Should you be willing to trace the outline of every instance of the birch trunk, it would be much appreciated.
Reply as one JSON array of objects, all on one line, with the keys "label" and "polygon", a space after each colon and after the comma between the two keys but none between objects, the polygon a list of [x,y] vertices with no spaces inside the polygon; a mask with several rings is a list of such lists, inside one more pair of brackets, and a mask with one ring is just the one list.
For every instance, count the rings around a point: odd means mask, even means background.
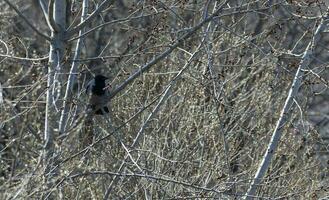
[{"label": "birch trunk", "polygon": [[[59,125],[59,134],[63,134],[65,131],[65,127],[66,127],[69,109],[69,104],[68,104],[72,89],[74,83],[76,78],[77,68],[77,67],[79,63],[75,60],[78,60],[80,56],[81,46],[83,41],[83,37],[79,37],[79,38],[76,44],[76,48],[72,65],[71,67],[67,85],[65,93],[63,105],[63,109],[61,115]],[[84,0],[83,3],[81,22],[82,23],[86,20],[88,11],[88,0]],[[84,28],[79,32],[79,36],[81,36],[84,32]]]},{"label": "birch trunk", "polygon": [[309,66],[315,46],[320,38],[320,34],[326,26],[326,20],[328,19],[328,15],[322,18],[322,19],[314,34],[313,38],[308,45],[304,53],[298,69],[296,73],[285,103],[283,108],[281,112],[279,120],[277,122],[276,127],[273,133],[269,144],[262,161],[249,188],[246,194],[246,199],[251,199],[255,198],[256,189],[261,182],[264,177],[266,172],[270,166],[272,158],[275,153],[280,140],[281,136],[284,126],[289,119],[289,113],[294,101],[298,91],[301,84],[304,73],[304,69]]},{"label": "birch trunk", "polygon": [[51,37],[52,39],[50,44],[49,63],[47,73],[48,78],[47,79],[46,105],[45,116],[45,121],[44,138],[45,142],[43,156],[44,170],[44,176],[46,184],[47,190],[53,185],[52,180],[56,172],[52,168],[56,159],[56,155],[54,145],[54,132],[53,128],[55,124],[54,108],[52,100],[53,100],[52,92],[51,88],[53,87],[55,70],[61,65],[61,60],[62,60],[65,47],[63,38],[66,25],[66,0],[51,0],[49,3],[48,12],[44,14],[48,14],[49,21],[56,24],[49,23],[52,25],[51,30]]}]

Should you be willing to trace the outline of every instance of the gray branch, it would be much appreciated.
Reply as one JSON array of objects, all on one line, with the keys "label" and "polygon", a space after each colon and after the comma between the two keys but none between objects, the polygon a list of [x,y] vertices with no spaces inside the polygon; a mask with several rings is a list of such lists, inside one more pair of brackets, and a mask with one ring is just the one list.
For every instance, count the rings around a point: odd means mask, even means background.
[{"label": "gray branch", "polygon": [[329,20],[327,15],[322,18],[322,19],[314,34],[313,38],[308,45],[304,53],[300,64],[295,75],[294,79],[285,103],[280,115],[280,117],[277,123],[269,144],[262,161],[248,190],[246,194],[246,199],[252,199],[255,197],[255,193],[258,186],[261,182],[263,178],[271,163],[272,158],[274,155],[281,137],[284,126],[289,119],[289,111],[294,103],[294,99],[296,96],[300,87],[304,73],[304,69],[309,66],[315,46],[321,37],[320,33],[323,31],[326,26],[326,20]]},{"label": "gray branch", "polygon": [[[135,138],[133,142],[130,146],[131,149],[137,148],[138,145],[140,140],[143,136],[144,135],[144,131],[147,127],[151,120],[156,114],[160,109],[161,105],[165,102],[169,95],[172,87],[173,87],[176,81],[177,81],[190,65],[200,51],[203,41],[202,41],[195,51],[190,57],[184,66],[171,81],[162,95],[162,96],[158,103],[149,115],[145,121],[142,125]],[[104,199],[108,199],[110,193],[112,189],[112,187],[118,180],[118,176],[114,177],[107,190],[104,196]],[[118,173],[121,173],[124,168],[124,163],[125,165],[127,158],[128,160],[128,155],[126,155],[118,170]]]},{"label": "gray branch", "polygon": [[77,33],[81,30],[87,25],[91,22],[91,20],[95,18],[98,14],[104,10],[108,5],[113,3],[115,1],[113,0],[104,0],[96,10],[92,13],[91,14],[88,18],[76,26],[71,29],[67,30],[66,34],[65,35],[65,39],[69,39],[71,37],[76,33]]},{"label": "gray branch", "polygon": [[206,18],[197,25],[193,27],[190,31],[185,34],[174,43],[171,47],[161,54],[157,56],[152,60],[148,63],[144,65],[141,69],[136,72],[127,79],[120,85],[111,92],[110,99],[112,98],[118,93],[122,90],[142,73],[148,70],[154,65],[166,57],[187,39],[189,38],[204,25],[209,22],[215,17],[219,14],[219,13],[224,7],[228,1],[229,0],[226,0],[213,14]]},{"label": "gray branch", "polygon": [[9,1],[7,0],[3,0],[13,9],[14,9],[17,14],[28,24],[30,28],[34,30],[36,33],[44,38],[49,41],[51,41],[51,38],[48,36],[40,32],[26,17]]},{"label": "gray branch", "polygon": [[[75,60],[78,60],[80,55],[81,48],[83,40],[83,37],[82,37],[78,39],[74,56],[74,61],[73,60],[69,75],[63,103],[63,108],[60,119],[59,126],[59,134],[61,134],[65,132],[65,128],[67,121],[69,109],[69,105],[68,100],[71,95],[72,88],[75,81],[76,77],[78,62],[76,61]],[[83,21],[87,18],[88,10],[88,0],[84,0],[83,2],[82,9],[81,22],[85,22]],[[83,34],[84,32],[84,28],[80,31],[79,36]]]},{"label": "gray branch", "polygon": [[54,19],[54,8],[55,0],[50,0],[48,6],[48,13],[46,17],[48,25],[51,30],[56,32],[60,32],[60,28],[56,23]]},{"label": "gray branch", "polygon": [[[54,82],[54,76],[56,72],[55,68],[61,65],[61,61],[63,57],[63,53],[65,48],[65,44],[63,42],[63,34],[52,30],[52,38],[50,46],[48,73],[46,99],[45,119],[44,130],[44,140],[45,144],[43,148],[43,157],[44,171],[45,185],[46,189],[51,188],[53,183],[52,179],[53,179],[57,172],[58,171],[51,170],[57,161],[56,149],[54,143],[54,133],[53,126],[55,121],[54,114],[54,108],[52,102],[53,97],[52,95],[51,88]],[[66,9],[66,0],[56,0],[54,7],[54,15],[53,17],[55,21],[59,26],[64,28],[66,25],[65,15]]]}]

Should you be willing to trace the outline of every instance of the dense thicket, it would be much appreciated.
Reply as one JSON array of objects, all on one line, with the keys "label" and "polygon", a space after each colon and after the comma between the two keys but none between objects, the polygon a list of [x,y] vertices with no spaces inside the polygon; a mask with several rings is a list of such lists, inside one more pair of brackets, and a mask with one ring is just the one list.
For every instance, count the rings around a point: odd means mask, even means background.
[{"label": "dense thicket", "polygon": [[[233,0],[222,6],[223,1],[198,0],[126,1],[111,3],[85,27],[86,31],[103,24],[83,37],[76,79],[71,90],[68,119],[65,134],[59,136],[58,129],[64,95],[76,45],[77,33],[67,41],[61,67],[56,73],[54,85],[47,87],[47,76],[55,76],[47,71],[50,43],[37,33],[4,1],[0,1],[0,163],[0,199],[56,198],[61,196],[65,199],[130,199],[227,198],[241,198],[246,193],[266,150],[294,78],[308,44],[313,40],[315,31],[323,16],[327,15],[327,6],[320,1],[263,1]],[[292,106],[289,111],[280,142],[270,166],[256,193],[259,198],[281,198],[306,199],[325,197],[328,193],[328,115],[329,111],[328,70],[328,33],[323,31],[318,42],[314,44],[311,63],[305,70],[302,84]],[[94,143],[90,146],[82,146],[84,115],[88,98],[84,91],[85,83],[96,74],[109,76],[112,91],[139,69],[170,48],[190,31],[192,36],[186,38],[167,56],[157,62],[112,98],[109,104],[111,108],[110,116],[96,116],[93,120]],[[45,184],[45,164],[42,160],[44,145],[46,90],[52,88],[53,100],[50,127],[54,135],[54,174],[49,183]],[[40,32],[51,35],[38,1],[11,0],[20,11]],[[80,23],[83,2],[69,0],[66,9],[66,30]],[[220,7],[224,7],[212,20],[196,30],[196,26]],[[89,1],[88,14],[97,9],[101,0]]]}]

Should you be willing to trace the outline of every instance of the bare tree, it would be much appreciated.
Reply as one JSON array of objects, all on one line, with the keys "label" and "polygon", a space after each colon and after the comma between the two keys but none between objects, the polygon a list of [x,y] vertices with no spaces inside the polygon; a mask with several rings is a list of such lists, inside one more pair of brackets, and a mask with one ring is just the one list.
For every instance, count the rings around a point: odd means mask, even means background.
[{"label": "bare tree", "polygon": [[[0,199],[68,198],[85,199],[148,199],[207,198],[211,199],[292,198],[300,199],[323,198],[328,197],[328,130],[328,66],[327,45],[329,38],[325,30],[327,25],[327,5],[321,1],[258,1],[224,0],[162,1],[64,0],[0,1],[0,187]],[[104,101],[110,109],[109,115],[94,115],[88,104],[89,100],[84,89],[88,81],[98,74],[109,77],[106,89],[109,94]],[[83,143],[87,122],[91,122],[88,127],[90,143]]]}]

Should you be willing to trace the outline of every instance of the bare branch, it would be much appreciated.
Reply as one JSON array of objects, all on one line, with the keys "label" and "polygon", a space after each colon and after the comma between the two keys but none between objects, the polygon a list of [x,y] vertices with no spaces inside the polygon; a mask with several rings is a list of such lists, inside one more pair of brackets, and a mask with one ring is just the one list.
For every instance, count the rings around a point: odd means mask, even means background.
[{"label": "bare branch", "polygon": [[36,33],[44,38],[48,41],[51,41],[51,38],[48,36],[40,32],[26,17],[9,1],[7,0],[3,0],[13,9],[14,9],[17,14],[28,24],[30,28],[34,30]]},{"label": "bare branch", "polygon": [[3,98],[3,91],[2,86],[0,81],[0,105],[2,105],[4,101]]},{"label": "bare branch", "polygon": [[68,40],[68,41],[72,41],[81,38],[79,37],[83,37],[98,29],[108,25],[112,25],[114,24],[128,21],[145,17],[152,16],[162,13],[160,12],[153,13],[151,14],[147,14],[139,16],[133,17],[131,16],[136,12],[134,12],[127,17],[122,19],[118,19],[108,22],[106,22],[95,27],[85,32],[81,35],[79,35]]},{"label": "bare branch", "polygon": [[34,61],[40,61],[49,59],[49,56],[47,56],[39,58],[29,58],[25,57],[27,58],[22,57],[18,57],[10,55],[0,54],[0,57],[11,59],[21,60]]},{"label": "bare branch", "polygon": [[[50,46],[49,61],[47,76],[46,108],[45,110],[44,133],[44,140],[43,155],[44,173],[45,187],[49,189],[53,184],[52,179],[57,175],[58,171],[51,170],[53,166],[57,161],[56,149],[54,142],[54,128],[53,130],[55,120],[54,119],[54,113],[53,101],[54,97],[51,89],[58,80],[56,80],[58,71],[61,67],[61,62],[63,57],[65,46],[63,42],[63,35],[57,32],[53,31],[52,33],[53,39]],[[64,14],[66,10],[66,0],[55,0],[54,20],[61,28],[65,27],[66,19]]]},{"label": "bare branch", "polygon": [[304,52],[301,62],[296,73],[291,87],[284,106],[281,112],[279,120],[277,122],[275,129],[273,133],[269,144],[262,161],[248,190],[246,194],[246,199],[252,199],[254,196],[257,188],[261,182],[263,178],[271,163],[272,158],[276,152],[277,147],[279,143],[284,126],[289,119],[289,113],[294,101],[293,101],[297,93],[302,82],[303,77],[304,73],[304,69],[309,65],[312,60],[312,56],[314,48],[320,38],[320,35],[326,26],[327,21],[329,16],[325,15],[322,19],[314,34],[313,39],[309,43],[307,47]]},{"label": "bare branch", "polygon": [[148,70],[154,65],[166,57],[182,43],[187,39],[189,38],[204,25],[210,21],[219,14],[219,13],[224,7],[228,1],[229,0],[226,0],[214,13],[207,18],[202,21],[197,25],[194,27],[175,42],[171,47],[161,54],[157,56],[152,60],[148,63],[144,65],[141,69],[136,72],[127,79],[124,82],[111,92],[111,94],[109,98],[112,98],[118,93],[122,90],[130,83],[139,76],[139,75]]},{"label": "bare branch", "polygon": [[60,32],[60,28],[56,23],[54,20],[54,8],[55,0],[50,0],[48,6],[48,13],[46,19],[48,19],[47,21],[49,26],[51,30],[56,32]]},{"label": "bare branch", "polygon": [[[191,63],[199,52],[201,47],[203,43],[203,41],[202,41],[195,51],[190,57],[184,66],[171,81],[169,85],[167,87],[158,103],[149,115],[145,121],[142,125],[135,137],[132,144],[131,144],[130,148],[137,148],[138,145],[141,138],[143,137],[145,128],[146,128],[151,120],[160,109],[160,106],[165,102],[169,95],[172,87],[174,86],[174,84],[177,80],[190,65]],[[118,177],[114,177],[114,178],[110,184],[104,196],[105,196],[104,199],[108,199],[109,194],[111,193],[112,187],[112,186],[116,184],[117,180]],[[123,168],[124,170],[124,165],[129,155],[126,155],[118,170],[118,173],[122,172]]]},{"label": "bare branch", "polygon": [[[152,105],[161,97],[163,93],[162,93],[158,96],[147,105],[142,108],[138,111],[131,117],[118,127],[114,130],[105,136],[99,139],[92,144],[90,146],[86,147],[73,155],[66,158],[62,160],[63,161],[53,168],[58,168],[59,166],[59,164],[61,164],[65,163],[78,156],[86,152],[89,148],[93,147],[101,142],[110,138],[114,133],[115,132],[120,130],[124,127],[130,122],[135,119],[140,115],[147,109]],[[66,138],[64,137],[68,135],[63,135],[58,138],[61,139]],[[72,129],[71,130],[72,132]]]},{"label": "bare branch", "polygon": [[[119,173],[103,171],[92,171],[90,172],[80,173],[69,176],[67,179],[73,179],[85,176],[92,175],[106,175],[113,176],[132,177],[137,177],[162,181],[178,184],[188,187],[197,188],[195,189],[203,190],[211,192],[214,192],[220,194],[222,193],[229,194],[224,191],[217,190],[214,188],[208,188],[200,186],[198,186],[192,183],[188,183],[183,181],[180,181],[164,177],[159,177],[151,175],[140,174],[136,173],[128,173],[130,174],[124,173]],[[238,195],[239,196],[238,194],[234,194],[234,195]]]},{"label": "bare branch", "polygon": [[322,77],[317,73],[312,70],[306,70],[304,71],[309,72],[318,79],[321,81],[319,82],[322,82],[328,89],[329,87],[329,83],[326,79]]},{"label": "bare branch", "polygon": [[[71,98],[71,91],[76,78],[77,69],[78,63],[76,60],[78,60],[80,56],[81,47],[83,40],[83,38],[79,38],[76,45],[76,48],[74,56],[74,60],[71,67],[67,85],[64,98],[63,104],[63,108],[60,119],[59,124],[59,134],[61,134],[65,132],[66,122],[67,124],[68,112],[69,105],[68,100],[70,96]],[[87,18],[88,10],[88,0],[84,0],[82,6],[83,6],[82,10],[81,21],[82,23]],[[79,36],[83,34],[84,30],[84,28],[80,31]]]},{"label": "bare branch", "polygon": [[73,35],[81,30],[87,25],[101,12],[110,4],[111,4],[115,1],[113,0],[104,0],[96,10],[92,13],[90,15],[87,19],[71,29],[67,30],[66,34],[65,35],[65,39],[67,39],[73,36]]}]

